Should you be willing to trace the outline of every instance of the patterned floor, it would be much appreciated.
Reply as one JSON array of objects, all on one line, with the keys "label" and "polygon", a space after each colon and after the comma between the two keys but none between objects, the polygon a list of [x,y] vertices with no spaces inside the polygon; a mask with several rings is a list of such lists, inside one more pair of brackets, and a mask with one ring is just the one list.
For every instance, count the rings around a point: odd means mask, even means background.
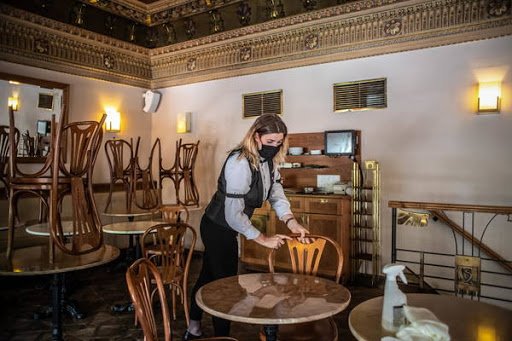
[{"label": "patterned floor", "polygon": [[[124,269],[114,269],[113,264],[103,267],[76,272],[67,277],[69,291],[68,296],[77,301],[80,309],[86,314],[85,318],[78,320],[64,314],[63,319],[63,331],[65,340],[143,340],[143,335],[139,328],[134,326],[134,320],[133,313],[111,313],[111,305],[119,303],[128,302],[129,298],[124,279]],[[51,317],[36,320],[32,317],[38,309],[48,303],[50,298],[49,283],[51,278],[46,276],[12,278],[8,277],[0,277],[0,313],[0,340],[51,340]],[[348,328],[347,318],[351,309],[359,303],[368,299],[382,294],[382,289],[361,286],[347,285],[353,296],[349,308],[335,317],[340,334],[340,340],[354,340]],[[232,336],[242,341],[258,340],[257,335],[259,327],[238,323],[232,323]],[[179,308],[177,320],[172,322],[173,340],[180,340],[185,329],[184,316]],[[201,264],[201,258],[198,254],[193,261],[190,281],[194,282]],[[206,315],[203,319],[204,332],[206,336],[212,336],[212,330],[210,318]]]}]

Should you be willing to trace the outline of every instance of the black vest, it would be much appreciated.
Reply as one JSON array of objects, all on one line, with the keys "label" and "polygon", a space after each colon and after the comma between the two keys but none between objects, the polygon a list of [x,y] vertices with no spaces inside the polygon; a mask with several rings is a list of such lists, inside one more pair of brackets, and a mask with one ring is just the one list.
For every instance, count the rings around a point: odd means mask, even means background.
[{"label": "black vest", "polygon": [[[238,198],[243,198],[245,206],[244,209],[244,213],[250,218],[251,218],[255,209],[261,207],[263,204],[263,194],[264,188],[261,173],[253,168],[249,160],[248,159],[249,166],[251,169],[251,181],[249,191],[245,194],[227,194],[226,191],[225,168],[227,161],[234,153],[231,153],[225,161],[218,179],[218,185],[217,189],[205,211],[205,215],[211,220],[217,224],[225,227],[230,228],[225,219],[225,197]],[[274,180],[273,162],[269,159],[268,163],[271,183],[270,182],[269,193],[271,191]]]}]

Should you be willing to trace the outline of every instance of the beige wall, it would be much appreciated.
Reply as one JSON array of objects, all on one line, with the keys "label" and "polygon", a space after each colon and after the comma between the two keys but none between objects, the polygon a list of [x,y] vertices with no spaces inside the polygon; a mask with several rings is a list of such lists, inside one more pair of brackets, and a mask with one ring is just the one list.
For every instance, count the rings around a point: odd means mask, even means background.
[{"label": "beige wall", "polygon": [[[197,227],[202,211],[215,190],[216,180],[227,151],[240,140],[254,119],[242,119],[242,93],[275,89],[284,89],[284,119],[292,133],[313,132],[336,129],[359,129],[362,133],[363,160],[374,159],[380,161],[382,172],[382,253],[384,263],[390,260],[390,237],[391,211],[387,206],[388,200],[397,200],[500,205],[512,205],[512,69],[512,36],[496,39],[291,69],[162,89],[163,99],[158,111],[153,114],[142,113],[142,89],[8,63],[0,62],[2,71],[40,78],[44,78],[71,84],[70,120],[98,118],[105,104],[117,105],[123,116],[123,130],[119,137],[143,136],[142,153],[148,153],[153,138],[160,137],[163,142],[164,161],[168,166],[174,155],[175,141],[181,137],[186,142],[201,140],[197,169],[197,176],[201,198],[201,209],[192,213],[192,224]],[[332,109],[332,84],[338,82],[386,77],[388,86],[388,108],[381,110],[335,114]],[[474,115],[474,87],[478,78],[491,72],[502,76],[503,98],[501,115]],[[399,229],[399,239],[407,235],[412,248],[427,245],[434,250],[453,251],[453,237],[442,227],[434,225],[433,229],[420,231],[404,228]],[[502,216],[486,236],[503,256],[510,259],[510,225]],[[179,135],[175,133],[177,113],[192,111],[192,133]],[[107,182],[107,167],[102,150],[95,173],[95,182]],[[170,202],[175,198],[167,193],[165,201]],[[4,205],[0,210],[3,217],[6,210]]]},{"label": "beige wall", "polygon": [[[283,89],[284,103],[284,119],[292,133],[313,132],[336,129],[359,129],[362,133],[362,153],[365,160],[373,159],[380,162],[382,185],[382,252],[384,263],[390,260],[391,211],[387,206],[388,200],[397,200],[468,204],[512,205],[512,58],[512,37],[496,39],[332,63],[259,74],[162,89],[163,98],[158,112],[152,115],[152,136],[162,138],[166,149],[172,152],[175,140],[180,137],[189,142],[201,139],[197,170],[202,206],[206,205],[215,189],[216,181],[226,152],[240,140],[254,120],[242,118],[242,94],[273,89]],[[332,83],[375,78],[387,77],[388,108],[364,112],[336,113],[332,112]],[[501,115],[475,116],[474,87],[479,77],[491,73],[499,74],[503,82],[503,98]],[[504,223],[504,217],[497,228],[490,229],[486,236],[493,239],[493,246],[510,259],[510,224]],[[414,237],[413,243],[420,247],[426,242],[435,249],[445,251],[453,249],[453,238],[444,228],[438,227],[442,234],[441,242],[429,243],[437,237],[429,231]],[[177,113],[192,111],[192,133],[179,135],[174,133]],[[409,229],[400,229],[400,236],[419,232]],[[499,238],[506,228],[508,238]]]}]

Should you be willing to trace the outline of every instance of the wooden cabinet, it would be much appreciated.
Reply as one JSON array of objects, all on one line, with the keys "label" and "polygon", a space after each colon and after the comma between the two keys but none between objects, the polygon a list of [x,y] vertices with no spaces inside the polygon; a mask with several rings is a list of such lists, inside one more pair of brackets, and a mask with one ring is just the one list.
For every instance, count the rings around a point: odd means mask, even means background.
[{"label": "wooden cabinet", "polygon": [[[342,248],[344,258],[343,275],[344,280],[348,279],[350,272],[349,256],[350,252],[350,197],[339,195],[288,195],[295,217],[313,234],[318,234],[327,236],[338,242]],[[249,241],[241,237],[241,259],[247,266],[260,269],[268,269],[267,257],[269,250],[252,241]],[[252,219],[256,227],[265,225],[266,235],[281,234],[289,234],[290,230],[278,218],[273,210],[268,206],[258,210]],[[336,253],[334,249],[326,248],[319,269],[320,274],[328,276],[334,276],[336,269]],[[276,252],[275,265],[276,269],[287,270],[291,269],[287,248],[281,248]]]}]

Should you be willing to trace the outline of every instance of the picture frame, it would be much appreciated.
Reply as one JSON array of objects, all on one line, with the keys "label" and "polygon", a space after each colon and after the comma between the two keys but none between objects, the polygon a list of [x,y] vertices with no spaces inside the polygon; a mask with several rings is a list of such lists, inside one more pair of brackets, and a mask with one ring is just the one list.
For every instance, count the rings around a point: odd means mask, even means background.
[{"label": "picture frame", "polygon": [[53,110],[54,95],[50,93],[39,93],[38,104],[38,108],[48,110]]}]

